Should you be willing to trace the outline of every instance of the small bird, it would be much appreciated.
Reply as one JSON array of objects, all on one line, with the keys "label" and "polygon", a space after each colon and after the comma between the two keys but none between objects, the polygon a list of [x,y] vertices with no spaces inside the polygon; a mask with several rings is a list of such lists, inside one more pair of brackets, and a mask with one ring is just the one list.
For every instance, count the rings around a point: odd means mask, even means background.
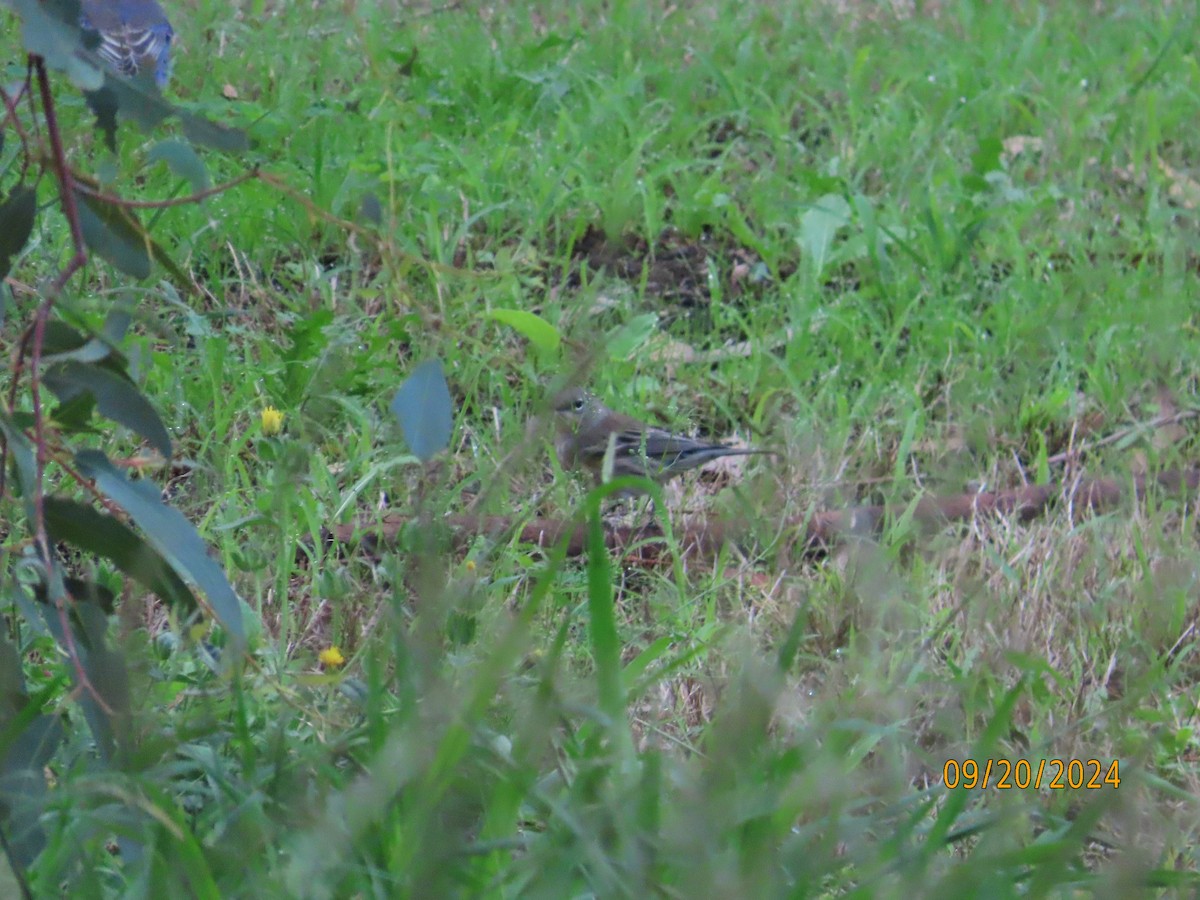
[{"label": "small bird", "polygon": [[594,396],[581,388],[569,388],[557,394],[553,404],[556,422],[555,451],[564,470],[582,467],[593,471],[598,479],[602,476],[606,458],[611,458],[611,475],[616,476],[640,476],[662,481],[721,457],[773,452],[708,442],[669,432],[607,408]]},{"label": "small bird", "polygon": [[174,33],[166,14],[155,0],[81,0],[80,25],[83,29],[98,32],[101,40],[97,51],[102,59],[120,74],[130,76],[135,75],[144,68],[153,67],[155,81],[160,89],[165,87],[169,79],[171,66],[170,49]]}]

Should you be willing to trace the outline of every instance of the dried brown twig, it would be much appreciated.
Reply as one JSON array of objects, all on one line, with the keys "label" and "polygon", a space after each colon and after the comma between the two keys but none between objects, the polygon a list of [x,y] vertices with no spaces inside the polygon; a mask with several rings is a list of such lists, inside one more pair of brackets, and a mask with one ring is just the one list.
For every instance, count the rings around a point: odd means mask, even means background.
[{"label": "dried brown twig", "polygon": [[[1113,507],[1129,494],[1127,482],[1100,478],[1075,480],[1069,484],[1028,485],[1014,490],[922,498],[913,508],[911,520],[915,529],[925,533],[982,516],[1012,516],[1027,522],[1044,513],[1057,500],[1067,501],[1073,510],[1101,511]],[[867,505],[820,512],[786,521],[781,533],[802,556],[818,558],[848,540],[878,537],[886,524],[908,511],[906,506]],[[518,528],[521,542],[545,548],[564,543],[569,557],[585,553],[586,527],[565,520],[538,518],[523,522],[510,516],[450,516],[445,522],[452,530],[454,547],[464,551],[478,535],[501,535]],[[754,522],[702,518],[686,521],[674,528],[681,554],[711,556],[726,542],[744,542],[754,534]],[[657,524],[641,526],[605,525],[605,546],[620,551],[643,548],[626,562],[654,565],[664,557],[664,533]],[[376,521],[335,527],[328,532],[329,541],[336,544],[359,544],[370,553],[391,544],[412,517],[392,514]],[[1140,498],[1153,487],[1176,493],[1200,488],[1200,469],[1166,471],[1156,476],[1134,475],[1131,479],[1134,496]]]}]

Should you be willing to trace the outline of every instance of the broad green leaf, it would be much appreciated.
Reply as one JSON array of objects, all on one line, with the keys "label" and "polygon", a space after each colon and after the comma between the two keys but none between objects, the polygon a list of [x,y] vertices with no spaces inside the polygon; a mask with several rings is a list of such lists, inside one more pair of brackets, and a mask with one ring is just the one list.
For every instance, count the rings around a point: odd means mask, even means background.
[{"label": "broad green leaf", "polygon": [[[47,840],[41,822],[48,792],[44,772],[47,761],[36,767],[19,765],[5,760],[0,770],[0,799],[0,829],[7,837],[7,854],[0,854],[0,896],[16,898],[22,896],[15,884],[11,892],[4,889],[5,881],[2,870],[10,861],[22,867],[29,867],[42,851]],[[15,738],[20,742],[39,743],[52,749],[62,740],[61,725],[55,717],[40,716]],[[16,752],[23,752],[23,748],[17,747]]]},{"label": "broad green leaf", "polygon": [[122,507],[139,527],[148,541],[183,579],[199,588],[204,594],[209,608],[234,642],[234,656],[240,656],[245,647],[245,634],[239,601],[219,565],[209,557],[206,545],[189,522],[177,511],[163,504],[156,488],[150,484],[130,481],[99,451],[85,450],[75,454],[76,463],[83,474],[94,480],[98,489]]},{"label": "broad green leaf", "polygon": [[84,240],[93,251],[121,271],[135,278],[143,279],[149,276],[151,269],[150,243],[148,235],[131,211],[100,200],[89,194],[77,191],[78,208]]},{"label": "broad green leaf", "polygon": [[448,445],[453,430],[453,409],[441,362],[435,359],[419,364],[402,385],[392,401],[391,408],[399,421],[406,441],[413,454],[425,463]]},{"label": "broad green leaf", "polygon": [[17,185],[0,205],[0,282],[9,274],[13,260],[24,247],[31,235],[36,215],[36,189],[23,185]]},{"label": "broad green leaf", "polygon": [[108,559],[125,575],[136,581],[170,605],[190,614],[198,607],[195,596],[159,552],[132,529],[117,519],[83,503],[60,497],[47,497],[44,502],[47,529],[55,541],[62,541],[88,553]]},{"label": "broad green leaf", "polygon": [[[43,344],[42,362],[47,369],[70,361],[99,364],[119,377],[124,377],[126,360],[113,344],[123,336],[128,317],[113,310],[106,320],[104,332],[108,340],[98,337],[89,337],[58,319],[47,323]],[[95,431],[91,426],[91,418],[96,406],[95,396],[89,392],[62,402],[52,413],[58,427],[73,433]]]},{"label": "broad green leaf", "polygon": [[631,358],[656,332],[658,324],[658,316],[653,312],[634,317],[609,333],[605,344],[610,360],[625,360]]},{"label": "broad green leaf", "polygon": [[44,374],[43,381],[64,404],[86,394],[93,396],[101,414],[142,436],[167,460],[172,454],[169,434],[154,408],[131,380],[106,368],[76,361],[71,361],[50,367]]},{"label": "broad green leaf", "polygon": [[801,216],[799,242],[812,267],[814,275],[819,276],[824,270],[830,258],[833,243],[839,231],[848,225],[851,219],[851,208],[844,198],[836,194],[827,194],[821,198]]},{"label": "broad green leaf", "polygon": [[299,407],[316,373],[321,370],[321,364],[315,360],[330,348],[331,338],[325,331],[334,319],[334,314],[329,309],[318,309],[294,323],[287,333],[291,343],[281,351],[280,357],[284,365],[285,403]]},{"label": "broad green leaf", "polygon": [[538,315],[523,310],[511,309],[495,309],[488,314],[491,318],[514,329],[528,340],[542,353],[552,354],[558,351],[561,343],[561,336],[556,328]]},{"label": "broad green leaf", "polygon": [[173,173],[189,182],[193,191],[198,192],[206,190],[211,184],[206,168],[199,156],[189,143],[173,139],[158,142],[146,156],[149,162],[164,161]]}]

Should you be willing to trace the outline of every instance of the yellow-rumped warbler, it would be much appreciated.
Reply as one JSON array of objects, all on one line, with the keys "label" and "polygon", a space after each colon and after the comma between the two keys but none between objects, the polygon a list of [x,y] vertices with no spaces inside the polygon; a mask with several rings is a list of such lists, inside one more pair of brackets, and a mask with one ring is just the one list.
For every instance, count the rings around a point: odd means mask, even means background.
[{"label": "yellow-rumped warbler", "polygon": [[611,459],[611,476],[634,475],[664,481],[690,469],[698,467],[720,457],[772,452],[712,443],[669,432],[609,409],[594,396],[579,387],[558,392],[553,402],[556,424],[555,450],[563,469],[588,468],[600,479],[607,459]]}]

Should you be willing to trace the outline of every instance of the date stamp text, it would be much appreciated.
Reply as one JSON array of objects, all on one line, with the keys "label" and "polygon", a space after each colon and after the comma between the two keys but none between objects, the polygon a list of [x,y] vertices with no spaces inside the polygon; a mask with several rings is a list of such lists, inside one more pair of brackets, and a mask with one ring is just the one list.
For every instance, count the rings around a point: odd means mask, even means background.
[{"label": "date stamp text", "polygon": [[943,767],[943,785],[949,789],[1018,789],[1083,790],[1116,789],[1120,786],[1119,760],[1043,758],[1039,760],[998,758],[979,759],[967,758],[961,760],[948,758]]}]

